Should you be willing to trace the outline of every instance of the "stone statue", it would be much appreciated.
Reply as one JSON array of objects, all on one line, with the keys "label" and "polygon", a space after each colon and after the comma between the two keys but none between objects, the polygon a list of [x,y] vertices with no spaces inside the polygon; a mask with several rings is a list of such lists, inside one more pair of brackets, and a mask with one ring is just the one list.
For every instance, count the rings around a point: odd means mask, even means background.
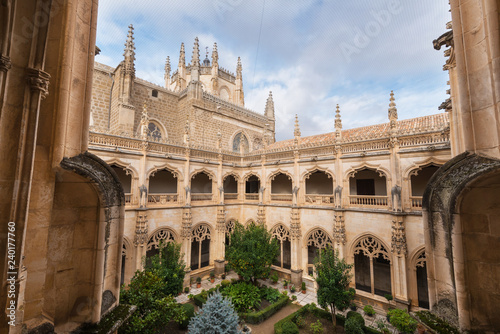
[{"label": "stone statue", "polygon": [[401,194],[401,187],[397,185],[395,185],[391,190],[391,194],[393,210],[396,211],[400,212],[402,211]]},{"label": "stone statue", "polygon": [[140,195],[140,206],[141,208],[145,208],[147,203],[147,188],[144,184],[139,187]]},{"label": "stone statue", "polygon": [[341,198],[342,194],[342,191],[343,187],[339,186],[338,185],[335,189],[334,194],[334,199],[335,207],[337,207],[337,208],[342,206]]}]

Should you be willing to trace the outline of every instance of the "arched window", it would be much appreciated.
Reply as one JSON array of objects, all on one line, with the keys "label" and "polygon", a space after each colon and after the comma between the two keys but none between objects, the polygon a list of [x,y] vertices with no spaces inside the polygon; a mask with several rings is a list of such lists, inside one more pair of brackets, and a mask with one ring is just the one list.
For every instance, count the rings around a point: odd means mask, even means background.
[{"label": "arched window", "polygon": [[281,202],[292,202],[292,186],[293,186],[292,182],[291,177],[283,173],[277,173],[271,180],[271,200]]},{"label": "arched window", "polygon": [[249,149],[249,143],[247,138],[242,132],[238,132],[240,133],[236,134],[233,140],[233,152],[244,153],[248,153]]},{"label": "arched window", "polygon": [[149,186],[148,203],[155,205],[164,205],[170,203],[177,203],[178,197],[178,184],[176,174],[167,169],[163,169],[156,172],[152,174],[149,178]]},{"label": "arched window", "polygon": [[418,305],[419,307],[429,309],[429,297],[428,288],[427,275],[426,260],[425,251],[422,251],[420,255],[418,256],[416,264],[416,273],[417,285]]},{"label": "arched window", "polygon": [[126,259],[126,255],[127,251],[125,243],[123,243],[122,248],[122,261],[121,272],[120,285],[123,285],[124,283],[125,271]]},{"label": "arched window", "polygon": [[208,266],[210,262],[210,242],[211,236],[209,226],[202,224],[192,231],[191,256],[191,270],[196,270]]},{"label": "arched window", "polygon": [[220,90],[219,94],[220,98],[226,101],[229,101],[230,99],[229,92],[227,88],[226,87],[222,87]]},{"label": "arched window", "polygon": [[392,294],[391,283],[391,271],[389,258],[389,254],[385,248],[375,237],[367,236],[360,240],[355,246],[354,251],[355,279],[356,289],[378,295],[383,296],[387,294]]},{"label": "arched window", "polygon": [[148,136],[149,140],[156,141],[160,141],[162,138],[162,132],[160,128],[156,123],[152,122],[151,121],[148,125]]},{"label": "arched window", "polygon": [[323,171],[316,171],[307,175],[305,179],[306,196],[305,197],[306,202],[318,205],[334,203],[333,188],[333,179],[330,175]]},{"label": "arched window", "polygon": [[223,181],[224,197],[225,200],[233,200],[237,199],[238,187],[238,183],[234,175],[229,175],[225,177]]},{"label": "arched window", "polygon": [[308,274],[312,276],[314,273],[314,262],[317,257],[319,257],[319,250],[326,248],[327,244],[333,247],[332,239],[321,229],[315,229],[309,236],[307,240],[308,256]]},{"label": "arched window", "polygon": [[421,169],[416,170],[412,172],[410,177],[411,183],[411,195],[410,199],[412,208],[422,208],[422,197],[425,189],[430,179],[439,168],[439,167],[434,165],[430,165]]},{"label": "arched window", "polygon": [[386,177],[382,175],[374,170],[366,168],[355,173],[349,180],[349,194],[350,204],[353,205],[369,207],[375,207],[386,206],[388,205],[387,194]]},{"label": "arched window", "polygon": [[277,239],[279,243],[280,247],[280,253],[274,262],[274,265],[284,269],[291,269],[291,249],[290,234],[288,230],[284,226],[280,224],[272,230],[272,234],[273,238]]},{"label": "arched window", "polygon": [[175,241],[174,234],[168,229],[161,229],[156,232],[149,238],[146,250],[146,257],[150,257],[159,254],[160,245]]}]

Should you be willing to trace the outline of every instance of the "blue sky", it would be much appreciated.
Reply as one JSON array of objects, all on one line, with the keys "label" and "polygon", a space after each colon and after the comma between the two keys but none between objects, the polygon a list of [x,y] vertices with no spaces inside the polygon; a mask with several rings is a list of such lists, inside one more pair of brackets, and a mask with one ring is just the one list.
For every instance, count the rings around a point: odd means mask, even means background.
[{"label": "blue sky", "polygon": [[386,122],[390,91],[394,90],[400,120],[437,113],[439,104],[447,98],[447,73],[441,70],[445,60],[442,51],[433,50],[432,41],[445,31],[445,23],[451,20],[448,0],[424,0],[411,2],[403,0],[354,0],[350,1],[262,0],[245,1],[241,0],[145,0],[140,2],[132,0],[100,0],[97,34],[97,44],[102,51],[95,60],[114,67],[121,61],[128,24],[133,23],[136,46],[136,76],[163,85],[165,57],[170,56],[173,70],[177,68],[180,45],[183,41],[186,46],[186,61],[190,63],[194,38],[199,36],[202,57],[207,46],[211,49],[214,42],[218,44],[220,66],[235,72],[238,55],[242,58],[246,107],[262,114],[269,91],[273,91],[277,119],[276,124],[277,140],[292,138],[294,115],[298,113],[302,136],[334,131],[335,104],[340,105],[344,129]]}]

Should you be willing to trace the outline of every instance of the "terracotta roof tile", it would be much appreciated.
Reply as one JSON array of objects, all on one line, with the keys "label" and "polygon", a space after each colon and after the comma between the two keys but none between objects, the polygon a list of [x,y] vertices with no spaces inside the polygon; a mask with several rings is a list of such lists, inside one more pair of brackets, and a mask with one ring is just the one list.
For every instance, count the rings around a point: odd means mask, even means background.
[{"label": "terracotta roof tile", "polygon": [[[449,126],[448,112],[432,115],[397,121],[398,135],[404,135],[415,134],[443,130]],[[342,142],[350,142],[362,140],[371,140],[389,137],[389,123],[373,125],[345,130],[342,130]],[[328,133],[300,138],[300,146],[318,145],[331,143],[335,141],[335,132]],[[288,140],[280,141],[272,144],[267,147],[269,149],[276,149],[294,146],[294,139]]]}]

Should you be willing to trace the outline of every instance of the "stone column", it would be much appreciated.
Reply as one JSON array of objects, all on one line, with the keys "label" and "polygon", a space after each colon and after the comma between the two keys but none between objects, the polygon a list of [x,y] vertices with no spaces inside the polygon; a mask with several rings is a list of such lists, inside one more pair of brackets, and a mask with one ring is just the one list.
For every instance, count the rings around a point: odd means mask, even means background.
[{"label": "stone column", "polygon": [[182,219],[181,237],[182,239],[182,252],[185,256],[184,260],[186,264],[186,274],[184,280],[184,286],[190,286],[190,282],[191,250],[192,225],[191,207],[187,206],[183,208]]},{"label": "stone column", "polygon": [[302,271],[301,251],[302,249],[301,234],[300,212],[297,206],[292,208],[291,217],[290,231],[291,241],[291,283],[297,287],[300,287],[302,283],[302,277],[303,269]]},{"label": "stone column", "polygon": [[392,226],[392,237],[391,248],[393,255],[393,263],[392,267],[394,280],[394,285],[393,289],[394,293],[394,299],[399,308],[408,308],[409,306],[406,273],[406,261],[407,249],[406,236],[404,222],[404,216],[398,215],[393,217]]},{"label": "stone column", "polygon": [[216,245],[215,250],[215,254],[214,269],[215,275],[220,275],[224,273],[225,261],[225,233],[226,229],[225,218],[226,213],[225,210],[224,205],[218,205],[217,209],[216,235],[213,241],[214,241]]}]

